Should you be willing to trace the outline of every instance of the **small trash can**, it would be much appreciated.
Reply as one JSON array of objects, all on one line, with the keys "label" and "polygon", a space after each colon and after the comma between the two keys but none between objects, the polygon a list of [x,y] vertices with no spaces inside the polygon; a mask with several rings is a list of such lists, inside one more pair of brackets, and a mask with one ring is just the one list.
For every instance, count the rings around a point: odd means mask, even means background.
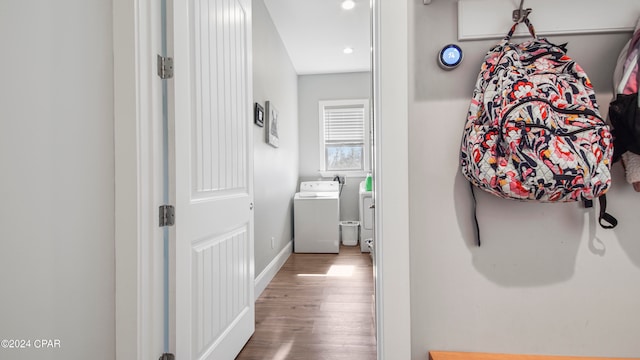
[{"label": "small trash can", "polygon": [[340,221],[341,232],[342,244],[346,246],[354,246],[358,244],[358,239],[359,221]]}]

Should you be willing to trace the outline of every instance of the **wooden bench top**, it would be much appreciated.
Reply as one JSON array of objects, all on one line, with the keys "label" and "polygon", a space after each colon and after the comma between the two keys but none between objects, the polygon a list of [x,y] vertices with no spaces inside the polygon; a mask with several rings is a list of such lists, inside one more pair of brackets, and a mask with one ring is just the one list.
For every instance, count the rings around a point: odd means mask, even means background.
[{"label": "wooden bench top", "polygon": [[640,358],[621,358],[599,357],[586,357],[564,356],[525,355],[507,354],[474,353],[468,352],[456,352],[432,351],[429,354],[429,360],[640,360]]}]

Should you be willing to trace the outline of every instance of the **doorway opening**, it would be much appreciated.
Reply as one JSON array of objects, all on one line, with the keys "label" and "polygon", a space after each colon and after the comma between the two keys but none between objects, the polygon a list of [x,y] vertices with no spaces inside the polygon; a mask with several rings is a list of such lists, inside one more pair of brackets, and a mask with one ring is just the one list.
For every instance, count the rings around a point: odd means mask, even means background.
[{"label": "doorway opening", "polygon": [[[158,120],[161,114],[158,99],[159,88],[155,65],[156,55],[160,53],[158,38],[159,9],[156,2],[149,0],[138,0],[135,9],[127,0],[114,0],[114,56],[116,84],[115,112],[116,159],[116,212],[123,215],[116,232],[116,332],[117,354],[127,358],[157,358],[162,352],[162,332],[156,325],[163,322],[161,285],[162,243],[157,224],[158,193],[161,186],[158,180]],[[379,192],[376,201],[378,206],[383,199],[394,212],[385,215],[385,234],[376,223],[377,233],[394,239],[393,250],[387,264],[381,264],[381,251],[377,251],[376,289],[381,301],[377,302],[378,356],[382,357],[382,342],[387,343],[384,350],[396,354],[402,354],[409,350],[408,287],[402,279],[408,279],[408,232],[405,194],[402,186],[406,186],[406,151],[400,146],[394,150],[394,145],[406,144],[407,36],[406,26],[387,26],[384,35],[386,73],[374,65],[374,99],[380,99],[383,93],[386,106],[380,109],[376,100],[374,114],[390,119],[388,128],[384,128],[384,137],[376,130],[375,138],[383,137],[387,152],[384,159],[380,155],[380,147],[375,151],[373,164],[385,164],[387,176],[384,180],[384,197],[381,186],[382,174],[379,166],[374,181]],[[382,9],[374,10],[374,18],[384,18],[389,23],[405,24],[408,2],[374,1]],[[386,296],[381,283],[381,265],[385,265],[384,275],[392,281]],[[381,316],[382,302],[387,310],[385,316]],[[379,205],[376,210],[378,220],[382,220]],[[394,330],[385,334],[381,331],[386,327]],[[384,91],[380,91],[380,83],[385,84]]]}]

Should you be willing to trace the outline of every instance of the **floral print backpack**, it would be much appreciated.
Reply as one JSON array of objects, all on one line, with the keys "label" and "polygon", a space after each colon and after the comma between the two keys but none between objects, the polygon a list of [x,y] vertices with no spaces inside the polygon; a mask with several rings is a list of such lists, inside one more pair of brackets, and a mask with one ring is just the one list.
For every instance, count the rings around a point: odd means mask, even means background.
[{"label": "floral print backpack", "polygon": [[613,147],[611,132],[599,112],[593,87],[583,69],[566,54],[565,45],[555,45],[543,38],[537,38],[529,20],[525,17],[524,21],[534,39],[518,44],[509,43],[519,21],[514,24],[505,38],[488,52],[481,67],[468,112],[461,145],[460,160],[462,172],[471,184],[499,197],[544,202],[584,201],[586,206],[591,206],[593,199],[600,198],[600,225],[612,229],[618,222],[606,212],[606,201],[604,195],[611,183],[610,169]]}]

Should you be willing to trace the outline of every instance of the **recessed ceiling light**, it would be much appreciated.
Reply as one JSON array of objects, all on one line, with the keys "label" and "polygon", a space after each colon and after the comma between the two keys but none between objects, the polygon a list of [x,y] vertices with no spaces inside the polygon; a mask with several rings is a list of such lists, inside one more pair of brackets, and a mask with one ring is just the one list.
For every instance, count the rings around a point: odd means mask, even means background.
[{"label": "recessed ceiling light", "polygon": [[341,5],[343,9],[348,10],[353,9],[355,6],[355,2],[352,0],[344,0]]},{"label": "recessed ceiling light", "polygon": [[352,54],[353,52],[353,48],[349,47],[345,47],[343,51],[345,55],[346,54]]}]

